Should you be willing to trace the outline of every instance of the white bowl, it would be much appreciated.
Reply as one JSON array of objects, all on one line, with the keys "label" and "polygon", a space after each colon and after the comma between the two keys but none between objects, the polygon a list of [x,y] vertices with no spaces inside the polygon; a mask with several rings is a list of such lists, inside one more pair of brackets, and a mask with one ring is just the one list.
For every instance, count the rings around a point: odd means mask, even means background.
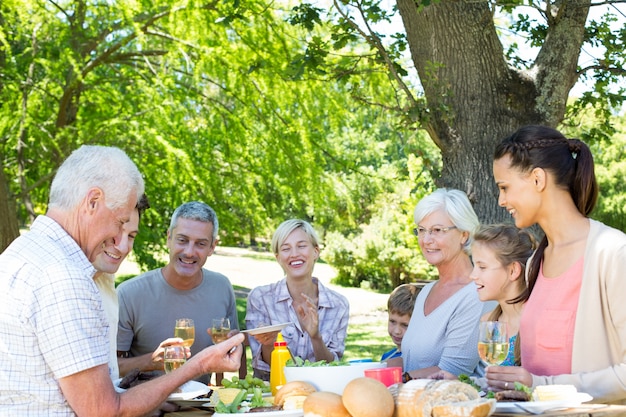
[{"label": "white bowl", "polygon": [[361,362],[359,363],[353,363],[349,365],[331,366],[302,367],[288,366],[284,368],[285,377],[287,382],[296,381],[304,381],[309,383],[316,387],[319,391],[327,391],[342,395],[345,386],[351,381],[360,377],[364,377],[364,369],[382,368],[386,367],[386,363],[376,362]]}]

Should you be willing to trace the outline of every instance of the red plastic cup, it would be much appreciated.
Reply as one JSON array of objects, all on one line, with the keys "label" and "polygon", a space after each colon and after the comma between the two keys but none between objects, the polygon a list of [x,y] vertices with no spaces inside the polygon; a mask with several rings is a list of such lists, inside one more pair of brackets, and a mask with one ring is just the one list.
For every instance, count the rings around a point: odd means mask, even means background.
[{"label": "red plastic cup", "polygon": [[402,367],[388,367],[386,368],[382,368],[368,369],[364,370],[364,376],[370,378],[375,379],[381,382],[387,387],[402,382]]}]

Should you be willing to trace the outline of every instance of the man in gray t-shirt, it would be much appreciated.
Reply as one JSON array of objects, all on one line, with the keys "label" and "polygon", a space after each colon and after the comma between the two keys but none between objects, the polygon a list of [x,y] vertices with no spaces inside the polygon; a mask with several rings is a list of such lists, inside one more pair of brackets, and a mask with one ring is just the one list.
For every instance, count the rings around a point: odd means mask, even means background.
[{"label": "man in gray t-shirt", "polygon": [[[226,317],[230,319],[232,329],[238,329],[238,322],[234,291],[232,285],[224,275],[204,269],[203,265],[215,249],[217,243],[218,221],[214,210],[202,202],[188,202],[177,208],[173,214],[167,234],[167,246],[169,250],[169,262],[165,267],[147,272],[123,283],[118,287],[119,309],[119,320],[117,344],[118,354],[121,358],[119,363],[121,375],[136,367],[143,371],[163,371],[162,357],[153,357],[154,350],[164,340],[174,336],[175,320],[181,318],[192,318],[195,325],[195,339],[191,349],[192,355],[213,343],[208,331],[212,324],[212,319]],[[246,370],[245,359],[241,359],[243,366],[239,372],[245,376]],[[211,375],[205,375],[200,381],[208,383]]]}]

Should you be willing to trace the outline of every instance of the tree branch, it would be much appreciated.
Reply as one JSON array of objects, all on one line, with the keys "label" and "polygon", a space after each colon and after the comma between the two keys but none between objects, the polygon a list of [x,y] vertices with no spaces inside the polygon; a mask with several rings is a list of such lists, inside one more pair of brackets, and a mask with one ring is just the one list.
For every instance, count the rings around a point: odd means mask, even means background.
[{"label": "tree branch", "polygon": [[360,5],[356,6],[364,20],[369,33],[367,33],[360,28],[358,24],[345,13],[341,8],[337,0],[332,0],[339,14],[373,47],[377,50],[383,59],[393,78],[404,92],[412,107],[418,107],[419,104],[415,98],[411,90],[400,76],[397,71],[392,60],[386,50],[379,37],[371,28],[367,23],[367,20]]}]

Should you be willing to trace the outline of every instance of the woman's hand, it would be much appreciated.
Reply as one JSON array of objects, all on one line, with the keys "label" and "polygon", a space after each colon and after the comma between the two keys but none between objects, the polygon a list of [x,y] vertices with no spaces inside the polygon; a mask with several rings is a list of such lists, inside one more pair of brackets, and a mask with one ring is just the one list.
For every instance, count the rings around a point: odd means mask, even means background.
[{"label": "woman's hand", "polygon": [[457,376],[449,372],[442,370],[440,370],[426,377],[427,379],[446,380],[458,380]]},{"label": "woman's hand", "polygon": [[261,334],[251,335],[251,336],[255,338],[261,345],[266,346],[272,346],[273,348],[273,345],[276,340],[279,331],[274,331],[276,332],[259,333]]},{"label": "woman's hand", "polygon": [[317,338],[319,334],[319,324],[318,307],[316,302],[311,298],[305,294],[300,294],[307,302],[303,305],[298,305],[296,311],[299,321],[300,325],[304,331],[308,333],[311,338]]},{"label": "woman's hand", "polygon": [[532,387],[532,376],[528,371],[521,367],[517,366],[490,366],[486,368],[486,373],[485,375],[489,389],[493,391],[510,390],[515,389],[515,382],[520,382],[528,387]]}]

